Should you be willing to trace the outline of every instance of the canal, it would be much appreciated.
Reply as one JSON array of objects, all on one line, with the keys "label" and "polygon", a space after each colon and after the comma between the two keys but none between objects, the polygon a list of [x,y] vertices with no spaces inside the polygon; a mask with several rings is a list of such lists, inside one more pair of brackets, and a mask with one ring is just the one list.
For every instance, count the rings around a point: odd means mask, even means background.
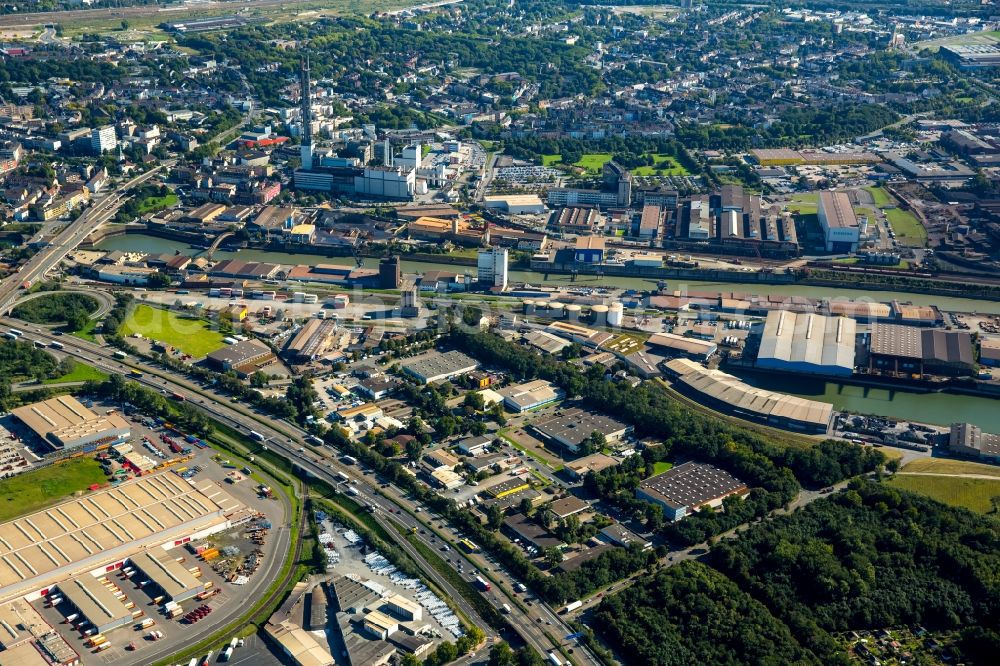
[{"label": "canal", "polygon": [[[771,285],[748,283],[668,280],[668,288],[672,290],[720,292],[725,291],[818,298],[866,300],[884,302],[895,300],[921,305],[934,305],[946,311],[1000,314],[1000,302],[900,292],[844,289],[806,285]],[[508,273],[511,282],[555,286],[606,286],[637,289],[655,288],[656,281],[647,279],[611,276],[579,276],[574,280],[568,275],[513,270]],[[200,248],[189,247],[172,240],[138,234],[129,234],[106,238],[97,245],[97,249],[153,253],[173,253],[177,251],[193,256],[205,252]],[[344,256],[328,257],[311,254],[300,254],[251,249],[246,249],[236,252],[216,251],[214,259],[235,258],[250,261],[259,261],[285,264],[350,263],[353,259]],[[475,273],[475,267],[442,263],[405,261],[401,262],[403,272],[418,273],[434,270]],[[377,267],[378,258],[364,258],[366,267]]]},{"label": "canal", "polygon": [[[880,415],[942,425],[968,420],[987,431],[1000,433],[1000,402],[990,398],[943,393],[922,393],[855,386],[797,375],[779,376],[739,372],[742,379],[755,386],[830,403],[838,410]],[[896,299],[922,305],[936,305],[943,310],[1000,314],[1000,302],[905,293],[861,290],[845,290],[804,285],[764,285],[753,283],[670,281],[670,289],[697,291],[740,291],[757,294],[770,294],[883,301]],[[581,277],[574,281],[565,275],[550,275],[529,271],[510,271],[510,281],[540,285],[587,285],[642,289],[656,286],[652,281],[635,278],[611,277]],[[178,247],[178,242],[150,236],[129,234],[107,238],[98,245],[98,249],[158,253],[172,253],[179,249],[183,254],[196,255],[204,251],[198,248]],[[243,260],[286,264],[351,263],[350,257],[332,257],[248,249],[237,252],[215,252],[215,259],[238,257]],[[432,270],[473,273],[476,268],[443,263],[402,261],[403,272],[420,273]],[[365,266],[377,267],[378,258],[364,258]]]},{"label": "canal", "polygon": [[747,383],[757,387],[832,404],[836,410],[871,414],[946,426],[952,423],[966,421],[979,425],[985,431],[1000,433],[1000,402],[993,398],[945,393],[922,393],[899,390],[859,386],[798,375],[778,375],[726,369]]}]

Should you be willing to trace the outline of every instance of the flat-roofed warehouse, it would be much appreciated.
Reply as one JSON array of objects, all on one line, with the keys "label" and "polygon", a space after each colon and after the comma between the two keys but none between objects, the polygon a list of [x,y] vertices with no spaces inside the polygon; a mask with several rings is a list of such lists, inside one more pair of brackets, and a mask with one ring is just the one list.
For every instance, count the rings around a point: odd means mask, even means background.
[{"label": "flat-roofed warehouse", "polygon": [[579,450],[581,444],[594,432],[602,434],[608,442],[620,441],[632,430],[631,426],[610,417],[576,408],[571,408],[559,414],[538,420],[532,424],[532,428],[546,439],[553,441],[573,452]]},{"label": "flat-roofed warehouse", "polygon": [[314,360],[327,352],[334,338],[335,333],[338,327],[337,322],[331,319],[310,319],[293,337],[286,348],[284,353],[293,360],[307,362]]},{"label": "flat-roofed warehouse", "polygon": [[853,252],[857,251],[862,231],[862,226],[846,192],[822,191],[819,195],[817,215],[823,232],[827,252]]},{"label": "flat-roofed warehouse", "polygon": [[661,505],[667,518],[676,521],[705,506],[719,507],[725,498],[735,495],[745,495],[748,491],[746,484],[723,470],[707,464],[687,462],[643,481],[636,490],[636,497]]},{"label": "flat-roofed warehouse", "polygon": [[12,414],[54,450],[64,450],[89,445],[115,444],[127,440],[131,434],[131,425],[117,413],[100,415],[87,408],[74,397],[66,395],[54,397],[47,400],[13,409]]},{"label": "flat-roofed warehouse", "polygon": [[748,385],[736,377],[715,369],[709,369],[687,359],[673,359],[665,364],[666,370],[677,379],[677,387],[697,394],[700,401],[723,412],[789,429],[824,434],[828,431],[833,415],[833,408],[831,404],[765,390]]},{"label": "flat-roofed warehouse", "polygon": [[563,391],[548,381],[540,379],[525,383],[501,388],[498,393],[504,398],[504,406],[515,412],[524,412],[562,399],[565,395]]},{"label": "flat-roofed warehouse", "polygon": [[971,375],[975,367],[972,337],[968,332],[920,328],[904,325],[875,323],[871,327],[869,342],[869,368],[894,374],[908,375],[913,374],[928,374],[952,376]]},{"label": "flat-roofed warehouse", "polygon": [[225,372],[231,370],[244,374],[249,374],[261,367],[273,362],[275,357],[271,349],[263,342],[253,338],[223,347],[208,354],[206,358],[211,363]]},{"label": "flat-roofed warehouse", "polygon": [[58,590],[75,610],[95,626],[97,633],[104,633],[131,623],[133,619],[132,613],[115,594],[96,578],[88,574],[84,574],[58,585]]},{"label": "flat-roofed warehouse", "polygon": [[459,351],[433,352],[401,365],[405,371],[425,384],[445,380],[471,372],[479,367],[479,362]]},{"label": "flat-roofed warehouse", "polygon": [[756,362],[757,367],[773,370],[849,377],[853,373],[855,358],[856,321],[846,317],[831,317],[815,314],[798,313],[782,310],[769,311],[764,327]]},{"label": "flat-roofed warehouse", "polygon": [[130,558],[130,563],[152,581],[150,582],[172,601],[179,602],[189,599],[205,590],[204,583],[178,562],[176,558],[164,551],[153,550],[140,553]]},{"label": "flat-roofed warehouse", "polygon": [[206,480],[193,486],[173,473],[166,472],[141,477],[125,483],[88,494],[0,525],[0,599],[26,594],[128,558],[141,551],[187,538],[200,538],[228,528],[245,511],[245,507],[234,499],[217,484]]}]

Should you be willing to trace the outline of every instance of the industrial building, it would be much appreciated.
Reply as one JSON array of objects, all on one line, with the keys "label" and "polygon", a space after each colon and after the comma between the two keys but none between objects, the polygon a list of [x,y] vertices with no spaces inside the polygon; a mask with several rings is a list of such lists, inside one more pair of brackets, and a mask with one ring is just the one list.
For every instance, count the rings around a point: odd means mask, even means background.
[{"label": "industrial building", "polygon": [[115,412],[101,415],[94,412],[83,405],[74,397],[65,395],[16,408],[11,411],[14,416],[37,435],[48,446],[56,452],[90,445],[95,446],[116,444],[127,440],[131,434],[131,427],[127,420]]},{"label": "industrial building", "polygon": [[479,284],[486,288],[496,288],[504,291],[508,285],[508,248],[491,248],[479,250],[477,258],[477,274]]},{"label": "industrial building", "polygon": [[486,195],[483,200],[484,204],[487,208],[500,210],[512,215],[539,214],[545,213],[546,209],[545,205],[537,195],[533,194],[507,194],[505,195]]},{"label": "industrial building", "polygon": [[307,363],[323,356],[329,349],[338,328],[337,321],[330,319],[310,319],[291,339],[284,351],[289,360],[301,363]]},{"label": "industrial building", "polygon": [[572,408],[532,423],[532,428],[545,439],[553,442],[573,452],[578,451],[581,444],[594,432],[601,433],[609,443],[623,440],[632,430],[631,426],[610,417],[576,408]]},{"label": "industrial building", "polygon": [[205,590],[204,583],[178,562],[176,558],[164,551],[153,550],[140,553],[130,558],[130,563],[140,571],[150,580],[150,584],[171,600],[179,603],[195,596]]},{"label": "industrial building", "polygon": [[276,357],[268,345],[258,340],[248,339],[221,348],[208,354],[206,358],[207,362],[223,372],[234,371],[243,375],[251,374],[260,368],[274,362]]},{"label": "industrial building", "polygon": [[876,323],[872,325],[869,337],[869,358],[868,365],[870,370],[896,375],[924,375],[963,376],[972,374],[975,368],[972,337],[968,332],[918,328],[904,325]]},{"label": "industrial building", "polygon": [[387,610],[405,621],[420,621],[423,617],[423,607],[419,604],[398,594],[395,594],[385,600],[385,606]]},{"label": "industrial building", "polygon": [[465,374],[478,368],[480,363],[460,351],[436,352],[436,351],[403,364],[402,365],[403,370],[425,384],[441,381]]},{"label": "industrial building", "polygon": [[720,411],[783,428],[813,433],[824,434],[828,431],[833,415],[832,405],[825,403],[760,389],[746,384],[736,377],[715,369],[709,369],[687,359],[673,359],[665,364],[666,370],[676,378],[675,386],[685,392],[695,393],[699,400]]},{"label": "industrial building", "polygon": [[246,509],[214,482],[204,481],[193,485],[170,472],[140,477],[113,487],[105,488],[0,525],[0,598],[8,598],[62,583],[72,578],[133,557],[144,550],[156,550],[162,544],[172,545],[187,540],[201,538],[230,527],[234,521],[242,518]]},{"label": "industrial building", "polygon": [[686,462],[663,473],[651,477],[643,481],[636,490],[636,498],[659,504],[663,507],[665,517],[672,521],[676,521],[706,506],[717,507],[722,505],[724,499],[731,496],[744,496],[750,492],[746,484],[723,470],[707,464]]},{"label": "industrial building", "polygon": [[980,427],[967,423],[956,423],[951,425],[949,436],[949,450],[956,455],[994,462],[1000,461],[1000,435],[983,432]]},{"label": "industrial building", "polygon": [[834,317],[781,310],[775,310],[768,313],[763,329],[756,364],[759,368],[779,371],[848,377],[853,373],[855,361],[856,320],[845,317]]},{"label": "industrial building", "polygon": [[979,341],[980,348],[979,361],[981,365],[994,367],[1000,366],[1000,337],[984,337],[980,336]]},{"label": "industrial building", "polygon": [[96,578],[88,574],[84,574],[58,585],[59,592],[76,612],[93,624],[99,634],[130,624],[133,620],[132,611],[102,583]]},{"label": "industrial building", "polygon": [[563,391],[548,381],[539,379],[522,384],[509,386],[501,389],[497,392],[504,398],[504,406],[511,411],[518,413],[531,410],[556,401],[562,399],[565,395]]},{"label": "industrial building", "polygon": [[717,346],[715,342],[686,337],[670,333],[655,333],[646,341],[649,346],[656,348],[656,351],[672,357],[681,356],[705,361],[717,352]]},{"label": "industrial building", "polygon": [[824,236],[826,251],[831,252],[857,252],[862,230],[862,225],[852,206],[849,195],[844,192],[822,191],[819,196],[818,217]]}]

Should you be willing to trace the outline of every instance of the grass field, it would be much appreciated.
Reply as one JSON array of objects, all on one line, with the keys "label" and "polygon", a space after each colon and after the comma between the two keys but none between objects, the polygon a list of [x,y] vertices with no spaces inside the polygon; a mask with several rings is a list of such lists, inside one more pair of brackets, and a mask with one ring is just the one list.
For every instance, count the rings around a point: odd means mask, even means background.
[{"label": "grass field", "polygon": [[927,239],[926,231],[912,212],[896,208],[884,210],[886,217],[896,235],[896,239],[903,245],[911,247],[923,247]]},{"label": "grass field", "polygon": [[123,324],[121,331],[123,335],[139,334],[151,339],[176,348],[194,357],[201,357],[223,346],[223,336],[218,330],[213,330],[208,322],[202,319],[181,316],[172,312],[140,303]]},{"label": "grass field", "polygon": [[107,379],[107,374],[91,366],[78,363],[73,371],[60,377],[46,380],[42,383],[51,384],[66,382],[79,382],[91,380],[100,381]]},{"label": "grass field", "polygon": [[790,212],[801,215],[812,215],[817,213],[818,209],[818,193],[800,193],[792,196],[787,204],[787,208]]},{"label": "grass field", "polygon": [[992,510],[991,497],[1000,496],[1000,477],[996,480],[980,479],[971,479],[956,477],[917,476],[897,475],[887,482],[891,486],[923,494],[949,505],[964,507],[976,512],[984,514]]},{"label": "grass field", "polygon": [[542,166],[553,166],[561,162],[562,158],[561,154],[545,154],[541,156],[542,158]]},{"label": "grass field", "polygon": [[83,329],[70,333],[74,336],[91,342],[98,342],[94,332],[99,321],[92,319],[86,321]]},{"label": "grass field", "polygon": [[872,196],[875,206],[882,208],[888,206],[895,205],[895,200],[884,188],[876,186],[870,186],[865,188]]},{"label": "grass field", "polygon": [[994,476],[1000,478],[1000,466],[991,465],[944,458],[918,458],[905,465],[901,471],[908,472],[916,472],[940,474],[972,474],[986,476]]},{"label": "grass field", "polygon": [[574,163],[575,166],[585,169],[592,174],[599,174],[605,164],[612,159],[612,154],[608,153],[584,153],[580,160]]},{"label": "grass field", "polygon": [[684,176],[689,175],[688,170],[681,165],[674,157],[664,154],[653,154],[654,166],[641,166],[632,170],[632,173],[637,176],[650,176],[654,175],[675,176]]},{"label": "grass field", "polygon": [[0,481],[0,522],[4,522],[54,504],[79,491],[86,490],[90,485],[106,483],[107,479],[97,461],[92,458],[84,457],[70,460],[61,464],[51,465]]},{"label": "grass field", "polygon": [[660,461],[655,463],[654,464],[653,474],[656,475],[660,474],[672,468],[672,463],[664,461]]},{"label": "grass field", "polygon": [[178,203],[178,197],[174,194],[170,194],[160,197],[151,197],[143,200],[138,207],[139,214],[143,214],[162,210]]}]

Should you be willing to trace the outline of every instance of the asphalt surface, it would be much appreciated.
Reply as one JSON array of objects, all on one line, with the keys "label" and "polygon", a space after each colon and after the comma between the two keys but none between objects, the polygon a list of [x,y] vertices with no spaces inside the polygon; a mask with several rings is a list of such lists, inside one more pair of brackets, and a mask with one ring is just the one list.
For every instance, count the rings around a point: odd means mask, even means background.
[{"label": "asphalt surface", "polygon": [[[64,347],[61,351],[105,372],[126,375],[134,368],[145,374],[130,379],[159,391],[178,394],[222,423],[242,432],[256,431],[266,438],[259,446],[289,459],[304,473],[336,486],[341,481],[334,475],[341,471],[352,480],[359,493],[354,500],[374,505],[378,521],[385,521],[387,514],[407,526],[415,525],[415,505],[392,489],[376,489],[377,481],[357,466],[342,464],[328,447],[314,448],[305,441],[308,433],[287,422],[276,423],[270,418],[233,403],[226,397],[160,368],[130,358],[124,361],[113,358],[115,350],[66,335],[58,336],[15,319],[0,318],[0,324],[28,329],[27,334],[36,339],[60,342]],[[540,652],[546,653],[561,644],[561,638],[572,631],[541,602],[534,601],[526,614],[494,585],[494,590],[483,595],[498,609],[508,602],[512,610],[509,619],[521,638]],[[406,539],[388,526],[386,530],[399,546],[408,552],[463,612],[492,639],[495,634],[455,588],[436,573],[434,569]],[[574,663],[596,666],[600,662],[581,646],[574,646]],[[494,569],[488,574],[491,579],[501,581],[507,590],[513,590],[513,579]],[[457,553],[459,537],[449,530],[446,535],[451,553]],[[429,533],[420,537],[430,548],[439,549],[441,542]],[[443,521],[424,512],[424,516],[440,525]],[[477,556],[465,555],[468,560]]]},{"label": "asphalt surface", "polygon": [[69,224],[48,246],[41,249],[16,272],[0,283],[0,312],[8,312],[17,298],[18,292],[24,282],[28,282],[33,285],[60,262],[82,242],[89,234],[107,221],[117,210],[125,199],[124,192],[131,188],[148,180],[165,167],[170,166],[174,162],[165,163],[126,182],[99,198],[74,221]]}]

